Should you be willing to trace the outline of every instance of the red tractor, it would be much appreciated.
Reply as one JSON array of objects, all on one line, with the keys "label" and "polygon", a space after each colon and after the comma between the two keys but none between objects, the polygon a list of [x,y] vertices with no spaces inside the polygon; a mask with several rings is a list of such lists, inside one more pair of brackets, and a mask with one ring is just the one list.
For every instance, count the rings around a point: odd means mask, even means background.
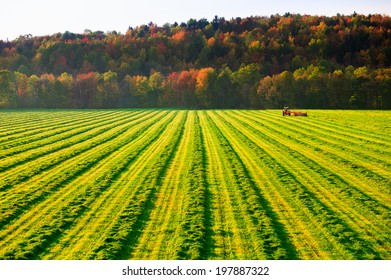
[{"label": "red tractor", "polygon": [[293,115],[294,116],[308,116],[307,113],[308,112],[291,112],[289,108],[290,107],[284,107],[284,111],[283,109],[282,114],[284,116],[288,115],[289,116]]},{"label": "red tractor", "polygon": [[284,107],[284,111],[283,109],[282,114],[283,116],[287,115],[290,116],[291,114],[290,109],[289,111],[289,107]]}]

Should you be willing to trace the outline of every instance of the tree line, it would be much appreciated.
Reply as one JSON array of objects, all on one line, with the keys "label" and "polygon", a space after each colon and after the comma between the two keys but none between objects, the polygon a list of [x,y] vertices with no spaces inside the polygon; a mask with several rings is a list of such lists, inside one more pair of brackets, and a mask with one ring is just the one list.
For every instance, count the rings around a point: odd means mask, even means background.
[{"label": "tree line", "polygon": [[307,108],[336,108],[391,109],[391,18],[384,15],[337,15],[332,17],[285,14],[281,16],[237,18],[228,20],[216,16],[212,21],[191,19],[186,23],[158,26],[152,23],[129,29],[124,35],[116,32],[93,32],[86,30],[82,35],[66,32],[42,37],[22,36],[11,42],[0,41],[0,108],[104,108],[137,107],[214,108],[278,108],[284,106]]}]

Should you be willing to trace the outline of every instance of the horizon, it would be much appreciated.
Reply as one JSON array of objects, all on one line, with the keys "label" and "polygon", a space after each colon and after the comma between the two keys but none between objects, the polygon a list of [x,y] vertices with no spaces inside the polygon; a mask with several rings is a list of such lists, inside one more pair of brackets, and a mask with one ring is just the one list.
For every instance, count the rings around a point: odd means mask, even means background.
[{"label": "horizon", "polygon": [[151,22],[160,26],[170,24],[186,22],[191,19],[199,20],[204,18],[210,21],[216,16],[229,20],[238,17],[244,18],[253,16],[268,17],[275,15],[293,14],[321,16],[351,15],[355,13],[364,15],[377,14],[390,16],[391,2],[386,0],[378,0],[369,4],[350,0],[342,2],[334,0],[323,3],[314,3],[308,0],[291,1],[283,0],[273,4],[268,1],[244,0],[240,2],[217,0],[211,1],[201,0],[196,3],[190,2],[185,5],[180,0],[169,0],[163,1],[151,0],[147,2],[139,3],[126,2],[115,0],[108,2],[101,0],[93,1],[89,0],[83,1],[70,0],[64,5],[59,7],[48,0],[39,0],[32,2],[25,0],[6,3],[4,11],[8,11],[0,19],[0,24],[4,27],[0,32],[0,41],[13,41],[21,36],[30,35],[34,37],[39,37],[68,31],[72,33],[81,34],[86,30],[108,32],[115,31],[124,35],[129,27],[137,27]]},{"label": "horizon", "polygon": [[[153,21],[142,23],[138,25],[132,26],[129,25],[124,32],[116,30],[109,30],[105,31],[97,29],[93,30],[86,28],[79,32],[75,32],[68,30],[60,31],[48,34],[36,35],[30,33],[26,34],[21,34],[12,39],[12,40],[8,38],[4,40],[0,38],[0,41],[7,42],[11,42],[17,40],[21,36],[43,37],[48,36],[52,36],[56,34],[63,34],[69,32],[75,34],[85,34],[86,31],[94,33],[95,32],[102,32],[105,34],[112,32],[116,32],[120,35],[125,35],[129,28],[137,28],[143,25],[147,25],[151,23],[156,24],[159,28],[166,24],[172,25],[176,23],[179,25],[182,23],[186,23],[186,25],[189,20],[193,19],[198,21],[202,19],[206,19],[211,23],[215,16],[219,18],[223,18],[229,21],[238,17],[232,17],[228,18],[223,16],[216,15],[211,18],[204,18],[206,17],[198,18],[189,18],[186,20],[182,21],[166,22],[162,24],[157,23]],[[238,18],[260,17],[261,18],[270,18],[273,16],[285,16],[286,14],[304,16],[316,16],[323,17],[321,16],[329,17],[333,17],[338,15],[343,16],[351,16],[355,13],[358,15],[368,16],[371,15],[376,15],[376,13],[372,14],[361,14],[354,11],[350,14],[344,14],[338,13],[334,15],[327,15],[309,14],[305,14],[285,12],[283,15],[278,13],[269,15],[256,15],[242,16]],[[386,14],[379,14],[379,15],[391,17],[390,15]]]}]

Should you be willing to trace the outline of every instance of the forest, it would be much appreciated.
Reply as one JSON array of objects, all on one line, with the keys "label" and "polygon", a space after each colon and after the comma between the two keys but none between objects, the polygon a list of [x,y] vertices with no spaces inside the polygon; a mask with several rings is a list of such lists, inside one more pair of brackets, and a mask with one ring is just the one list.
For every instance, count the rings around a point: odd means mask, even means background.
[{"label": "forest", "polygon": [[86,30],[81,35],[68,32],[44,36],[23,35],[12,41],[0,41],[0,108],[199,108],[279,108],[286,106],[301,108],[340,109],[391,109],[391,18],[386,15],[353,15],[316,16],[287,13],[283,16],[277,15],[227,19],[216,16],[210,21],[204,18],[199,20],[191,19],[187,22],[159,25],[153,23],[129,28],[125,35],[114,31],[107,32]]}]

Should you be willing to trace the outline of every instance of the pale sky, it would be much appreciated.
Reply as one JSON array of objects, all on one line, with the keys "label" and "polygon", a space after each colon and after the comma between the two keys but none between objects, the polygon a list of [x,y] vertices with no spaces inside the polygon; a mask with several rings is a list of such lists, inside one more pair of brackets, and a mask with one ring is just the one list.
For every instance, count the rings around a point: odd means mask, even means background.
[{"label": "pale sky", "polygon": [[215,15],[229,19],[237,17],[244,17],[253,15],[268,16],[279,13],[281,16],[287,12],[304,14],[333,16],[338,13],[347,15],[351,15],[354,11],[360,14],[382,14],[391,15],[391,0],[331,0],[327,1],[311,0],[226,0],[165,0],[161,1],[155,0],[138,0],[134,1],[116,0],[105,1],[101,0],[66,0],[62,1],[44,0],[14,0],[1,3],[0,26],[0,40],[12,40],[21,35],[31,34],[35,36],[45,35],[68,31],[81,34],[86,29],[105,32],[114,30],[118,32],[125,33],[129,26],[135,27],[153,22],[161,26],[165,23],[186,22],[191,18],[198,19],[205,18],[211,21]]}]

